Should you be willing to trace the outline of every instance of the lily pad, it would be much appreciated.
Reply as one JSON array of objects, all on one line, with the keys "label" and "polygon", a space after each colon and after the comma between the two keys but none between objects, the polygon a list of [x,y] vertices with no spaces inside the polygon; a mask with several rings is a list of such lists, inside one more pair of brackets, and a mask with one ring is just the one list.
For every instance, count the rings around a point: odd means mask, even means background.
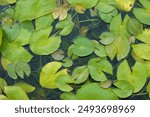
[{"label": "lily pad", "polygon": [[59,70],[62,66],[62,63],[58,62],[49,62],[51,63],[47,63],[42,69],[40,73],[40,84],[42,87],[51,89],[58,88],[56,85],[56,78],[62,75],[66,75],[67,73],[67,69]]},{"label": "lily pad", "polygon": [[145,8],[134,8],[133,13],[138,20],[144,24],[150,25],[150,19],[149,21],[150,17],[150,14],[149,16],[150,12],[150,1],[148,0],[139,0],[139,1],[143,6]]},{"label": "lily pad", "polygon": [[78,89],[76,94],[79,99],[84,100],[115,100],[119,99],[117,97],[110,88],[106,89],[101,88],[99,84],[100,83],[89,83],[91,84],[87,84],[83,85],[80,89]]},{"label": "lily pad", "polygon": [[74,82],[73,78],[69,75],[62,75],[57,77],[55,83],[56,81],[56,85],[61,91],[68,92],[72,91],[74,89],[68,84],[70,83],[74,83]]},{"label": "lily pad", "polygon": [[63,93],[60,97],[61,99],[66,100],[79,100],[79,99],[75,94],[71,93]]},{"label": "lily pad", "polygon": [[28,20],[32,20],[40,17],[51,13],[54,9],[55,7],[56,9],[57,3],[56,5],[56,0],[47,0],[43,2],[43,0],[32,0],[34,1],[28,0],[19,0],[16,4],[15,11],[16,11],[15,15],[18,20],[22,22]]},{"label": "lily pad", "polygon": [[91,42],[88,38],[84,37],[77,37],[74,41],[74,46],[72,47],[72,51],[75,55],[83,57],[83,56],[87,56],[91,54],[94,50],[94,46],[92,42],[92,40]]},{"label": "lily pad", "polygon": [[72,21],[71,15],[68,15],[66,19],[61,21],[57,23],[55,28],[57,29],[61,29],[61,32],[60,30],[59,35],[65,36],[71,33],[72,30],[74,26],[74,23]]},{"label": "lily pad", "polygon": [[132,67],[132,71],[131,71],[128,63],[125,59],[119,66],[117,72],[117,79],[120,80],[124,80],[130,83],[134,89],[134,93],[136,93],[141,90],[144,86],[147,80],[147,75],[148,77],[146,69],[142,63],[136,62],[134,66]]},{"label": "lily pad", "polygon": [[29,99],[26,93],[25,93],[23,89],[17,86],[8,86],[4,88],[4,91],[7,96],[8,99],[11,100],[28,100]]},{"label": "lily pad", "polygon": [[112,85],[112,81],[108,80],[107,80],[100,82],[100,86],[103,88],[108,88]]},{"label": "lily pad", "polygon": [[80,66],[76,67],[73,71],[72,76],[75,81],[76,84],[79,84],[84,82],[88,79],[89,73],[87,66]]},{"label": "lily pad", "polygon": [[150,45],[146,44],[135,44],[133,45],[132,45],[134,52],[137,56],[141,58],[146,60],[150,60]]},{"label": "lily pad", "polygon": [[49,36],[52,29],[52,27],[48,28],[41,30],[33,32],[33,33],[30,40],[30,49],[31,49],[33,53],[40,55],[46,55],[50,54],[54,52],[59,48],[61,41],[60,36],[51,35],[53,36],[49,37]]},{"label": "lily pad", "polygon": [[122,98],[126,98],[132,95],[133,91],[133,87],[132,86],[129,82],[121,80],[119,80],[117,81],[112,84],[118,88],[111,89],[113,90],[113,91],[118,97]]},{"label": "lily pad", "polygon": [[88,65],[88,67],[91,78],[95,80],[96,81],[103,81],[107,80],[106,75],[103,73],[105,72],[109,74],[112,74],[112,68],[113,70],[111,63],[110,65],[109,61],[106,60],[108,59],[103,58],[105,59],[99,58],[91,58],[93,59],[89,60]]},{"label": "lily pad", "polygon": [[15,67],[15,70],[18,76],[19,76],[23,79],[24,78],[24,74],[27,74],[25,75],[29,76],[31,72],[31,68],[30,67],[26,62],[21,61],[17,63]]},{"label": "lily pad", "polygon": [[63,62],[63,66],[66,67],[71,67],[73,65],[73,61],[70,59],[68,58],[66,58],[62,60]]},{"label": "lily pad", "polygon": [[137,37],[136,38],[141,41],[149,45],[150,45],[150,38],[149,40],[150,34],[150,29],[144,29],[141,34],[137,35]]},{"label": "lily pad", "polygon": [[7,85],[6,81],[4,79],[0,78],[0,92],[1,94],[4,89],[4,87],[8,86]]}]

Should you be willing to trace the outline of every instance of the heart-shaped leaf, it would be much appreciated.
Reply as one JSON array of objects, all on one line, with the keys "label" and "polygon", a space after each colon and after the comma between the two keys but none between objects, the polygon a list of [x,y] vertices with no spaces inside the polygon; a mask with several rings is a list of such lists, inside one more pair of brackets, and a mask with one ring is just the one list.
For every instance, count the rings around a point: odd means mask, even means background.
[{"label": "heart-shaped leaf", "polygon": [[102,72],[105,72],[111,74],[112,74],[112,65],[104,58],[105,59],[99,58],[93,58],[89,60],[88,65],[89,72],[91,76],[91,78],[95,80],[96,81],[103,81],[107,80],[107,79],[104,73]]},{"label": "heart-shaped leaf", "polygon": [[91,54],[94,50],[94,46],[92,42],[92,40],[91,42],[88,38],[84,37],[77,37],[74,41],[74,46],[72,47],[72,51],[75,55],[83,57],[83,56],[87,56]]},{"label": "heart-shaped leaf", "polygon": [[68,58],[66,58],[62,60],[63,62],[63,66],[66,67],[71,67],[73,65],[73,61],[70,59]]},{"label": "heart-shaped leaf", "polygon": [[52,29],[52,27],[48,28],[42,30],[36,31],[32,34],[30,41],[30,49],[31,49],[33,53],[40,55],[46,55],[50,54],[54,52],[59,48],[61,41],[60,37],[58,36],[52,35],[50,38],[49,36]]},{"label": "heart-shaped leaf", "polygon": [[131,71],[127,61],[125,59],[119,66],[117,72],[117,76],[118,80],[123,80],[127,81],[132,85],[134,89],[134,93],[136,93],[141,90],[144,86],[146,82],[147,78],[147,73],[146,69],[143,64],[142,64],[138,62],[136,62],[134,66],[132,68],[132,73]]},{"label": "heart-shaped leaf", "polygon": [[129,82],[123,80],[119,80],[115,82],[112,84],[118,88],[116,88],[112,89],[115,94],[119,97],[122,98],[126,98],[132,95],[133,91],[133,87],[132,86]]},{"label": "heart-shaped leaf", "polygon": [[51,88],[49,89],[53,88],[51,89],[56,88],[57,88],[57,87],[55,82],[57,81],[55,81],[57,77],[61,76],[62,75],[66,75],[67,74],[67,70],[66,69],[62,70],[59,71],[59,70],[62,66],[62,63],[58,62],[51,62],[47,64],[42,68],[42,69],[40,73],[40,85],[45,88]]},{"label": "heart-shaped leaf", "polygon": [[55,83],[56,81],[56,86],[62,91],[69,92],[73,90],[73,88],[68,84],[70,83],[74,83],[74,82],[73,78],[69,75],[62,75],[57,77]]},{"label": "heart-shaped leaf", "polygon": [[55,28],[57,29],[61,29],[60,33],[58,34],[64,36],[65,36],[71,33],[72,30],[74,26],[74,23],[72,21],[71,15],[68,15],[66,19],[61,21],[57,23]]},{"label": "heart-shaped leaf", "polygon": [[88,76],[89,76],[89,72],[87,66],[80,66],[76,67],[73,71],[72,76],[75,81],[76,84],[78,84],[82,83],[87,80]]},{"label": "heart-shaped leaf", "polygon": [[95,48],[94,51],[95,54],[100,57],[106,57],[107,56],[106,51],[106,50],[105,46],[102,45],[98,42],[94,40],[92,40],[93,43]]},{"label": "heart-shaped leaf", "polygon": [[24,78],[24,74],[27,74],[25,75],[29,76],[31,72],[31,68],[30,67],[26,62],[21,61],[17,63],[15,67],[15,70],[18,75],[19,76],[23,79]]}]

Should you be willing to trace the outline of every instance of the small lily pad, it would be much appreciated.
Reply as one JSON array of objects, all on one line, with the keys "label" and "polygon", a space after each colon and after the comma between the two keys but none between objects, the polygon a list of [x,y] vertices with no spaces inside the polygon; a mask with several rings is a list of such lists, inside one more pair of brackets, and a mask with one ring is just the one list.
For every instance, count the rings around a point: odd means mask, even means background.
[{"label": "small lily pad", "polygon": [[91,42],[88,38],[84,37],[80,37],[76,38],[74,42],[74,46],[72,47],[72,51],[75,55],[83,57],[83,56],[87,56],[91,54],[94,50],[94,46],[92,42],[92,40]]},{"label": "small lily pad", "polygon": [[108,88],[112,85],[112,81],[108,80],[107,80],[100,82],[100,86],[103,88]]}]

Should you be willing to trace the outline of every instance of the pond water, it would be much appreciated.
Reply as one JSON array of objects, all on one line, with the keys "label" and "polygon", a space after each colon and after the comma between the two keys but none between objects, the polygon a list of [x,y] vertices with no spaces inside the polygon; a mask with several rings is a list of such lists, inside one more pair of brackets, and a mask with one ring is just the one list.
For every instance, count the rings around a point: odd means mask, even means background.
[{"label": "pond water", "polygon": [[[51,57],[51,55],[38,56],[32,53],[29,47],[27,46],[25,46],[26,50],[33,54],[33,57],[29,64],[31,68],[31,73],[29,77],[25,76],[23,80],[28,83],[36,87],[36,91],[30,94],[29,95],[30,99],[50,99],[55,100],[60,99],[59,95],[63,93],[63,92],[57,89],[48,89],[50,90],[41,87],[39,83],[39,80],[40,72],[43,66],[50,62],[55,60]],[[86,36],[90,39],[99,41],[99,35],[103,32],[105,32],[109,30],[108,24],[104,22],[98,17],[91,17],[89,11],[86,11],[85,14],[78,14],[78,18],[80,19],[80,22],[77,22],[74,27],[72,32],[69,35],[65,36],[62,37],[62,41],[60,49],[64,51],[65,56],[67,56],[67,51],[70,46],[73,42],[75,38],[76,37],[81,33],[79,29],[79,27],[86,27],[88,30]],[[81,66],[87,64],[90,59],[91,58],[96,56],[94,55],[93,54],[86,57],[78,59],[74,61],[74,65],[69,69],[70,71],[74,69],[77,66]],[[7,72],[3,69],[2,64],[0,64],[0,77],[4,78],[7,81],[8,85],[12,85],[16,82],[20,80],[22,79],[20,78],[19,78],[16,80],[14,80],[8,76]],[[148,98],[148,96],[146,95],[142,95],[142,94],[145,90],[146,87],[145,87],[139,92],[139,96],[138,94],[134,94],[131,96],[124,99],[143,100],[147,100]],[[132,65],[135,63],[133,59],[130,57],[128,57],[127,60],[130,61],[129,64]],[[116,66],[118,63],[116,59],[114,59],[112,63],[113,66]],[[111,79],[111,80],[116,78],[116,76],[114,76],[108,75],[108,78]],[[2,12],[5,7],[0,6],[0,12]],[[114,71],[112,72],[116,73],[117,69],[117,67],[114,67]],[[87,22],[87,19],[97,19],[96,21],[88,20]],[[74,14],[74,11],[70,11],[70,14]],[[52,24],[54,25],[59,21],[56,21]],[[2,56],[0,52],[0,54],[0,59]],[[73,20],[75,21],[76,16]],[[51,33],[55,33],[57,32],[53,32]],[[130,12],[129,15],[131,15]],[[34,20],[33,23],[35,23]],[[138,43],[138,42],[139,41],[135,42]]]}]

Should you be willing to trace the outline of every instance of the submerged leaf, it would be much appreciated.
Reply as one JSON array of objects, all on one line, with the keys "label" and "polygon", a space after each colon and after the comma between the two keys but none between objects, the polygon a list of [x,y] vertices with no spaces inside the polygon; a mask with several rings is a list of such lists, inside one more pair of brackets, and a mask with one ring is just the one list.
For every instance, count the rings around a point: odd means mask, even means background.
[{"label": "submerged leaf", "polygon": [[64,51],[60,49],[51,54],[52,58],[56,60],[62,60],[64,57]]}]

